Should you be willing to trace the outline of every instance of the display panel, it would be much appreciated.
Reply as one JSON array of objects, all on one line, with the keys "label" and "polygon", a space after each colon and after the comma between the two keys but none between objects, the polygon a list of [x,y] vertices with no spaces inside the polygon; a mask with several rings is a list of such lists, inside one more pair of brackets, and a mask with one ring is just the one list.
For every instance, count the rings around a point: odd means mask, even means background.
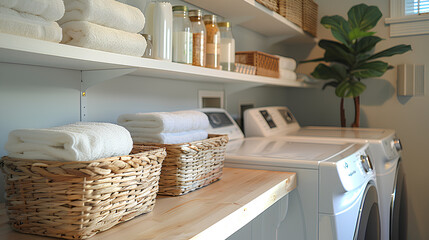
[{"label": "display panel", "polygon": [[280,114],[287,123],[292,123],[296,121],[294,117],[291,112],[284,109],[280,109],[278,110]]},{"label": "display panel", "polygon": [[229,126],[233,125],[233,123],[230,119],[225,113],[221,112],[204,112],[208,117],[210,124],[214,129],[217,128]]},{"label": "display panel", "polygon": [[263,110],[260,111],[261,115],[262,115],[269,126],[271,128],[276,128],[276,125],[273,120],[271,116],[268,112],[269,111]]}]

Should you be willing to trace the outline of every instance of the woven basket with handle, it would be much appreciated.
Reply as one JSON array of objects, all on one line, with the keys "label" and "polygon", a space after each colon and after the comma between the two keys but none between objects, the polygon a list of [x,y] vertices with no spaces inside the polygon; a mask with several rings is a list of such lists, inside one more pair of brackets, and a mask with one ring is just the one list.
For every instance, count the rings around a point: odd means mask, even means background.
[{"label": "woven basket with handle", "polygon": [[302,18],[303,16],[303,8],[302,10],[303,4],[303,0],[279,0],[278,3],[278,13],[284,17],[298,26],[301,27],[303,26]]},{"label": "woven basket with handle", "polygon": [[255,1],[261,4],[267,8],[273,11],[277,11],[278,9],[278,7],[277,0],[257,0]]},{"label": "woven basket with handle", "polygon": [[222,175],[222,171],[224,163],[226,146],[228,139],[227,135],[221,135],[209,134],[208,138],[204,140],[191,142],[182,144],[168,144],[146,143],[141,143],[135,144],[132,152],[139,152],[146,145],[161,147],[166,148],[167,156],[163,163],[159,185],[159,195],[170,195],[175,196],[182,195],[208,185],[220,179]]},{"label": "woven basket with handle", "polygon": [[3,157],[0,162],[6,181],[6,206],[10,224],[13,229],[20,232],[69,239],[84,239],[106,230],[121,222],[129,220],[141,214],[150,212],[154,207],[161,167],[163,161],[166,155],[165,149],[152,147],[143,149],[139,154],[107,158],[84,162],[67,162],[40,160],[16,159],[7,157]]},{"label": "woven basket with handle", "polygon": [[318,9],[318,5],[312,0],[303,0],[303,30],[309,33],[316,38],[317,34],[317,29]]},{"label": "woven basket with handle", "polygon": [[279,57],[275,56],[262,52],[256,51],[241,51],[235,53],[235,59],[237,63],[245,64],[257,67],[256,68],[256,75],[266,76],[268,77],[279,78]]}]

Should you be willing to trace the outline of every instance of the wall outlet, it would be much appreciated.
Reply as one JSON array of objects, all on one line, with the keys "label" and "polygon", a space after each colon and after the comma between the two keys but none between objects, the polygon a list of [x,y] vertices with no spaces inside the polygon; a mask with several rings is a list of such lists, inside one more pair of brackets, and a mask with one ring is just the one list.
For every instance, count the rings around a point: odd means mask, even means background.
[{"label": "wall outlet", "polygon": [[224,108],[224,91],[213,91],[199,90],[198,93],[199,108]]}]

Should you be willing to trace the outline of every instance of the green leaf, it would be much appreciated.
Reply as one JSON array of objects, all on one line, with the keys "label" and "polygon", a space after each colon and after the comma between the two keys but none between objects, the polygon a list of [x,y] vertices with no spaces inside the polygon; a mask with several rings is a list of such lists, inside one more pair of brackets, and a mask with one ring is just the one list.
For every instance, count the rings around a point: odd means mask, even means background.
[{"label": "green leaf", "polygon": [[336,71],[331,67],[321,63],[322,64],[319,64],[311,74],[314,77],[318,79],[323,79],[325,80],[334,79],[338,81],[342,81],[343,79],[341,75],[341,74]]},{"label": "green leaf", "polygon": [[340,43],[335,41],[326,40],[323,40],[319,41],[319,46],[324,49],[326,50],[324,57],[325,62],[337,62],[342,63],[348,65],[352,65],[355,61],[355,59],[349,48],[343,44]]},{"label": "green leaf", "polygon": [[365,84],[364,84],[359,81],[342,81],[337,87],[335,91],[336,95],[339,97],[344,98],[342,97],[353,98],[358,96],[362,93],[363,93],[366,88]]},{"label": "green leaf", "polygon": [[379,77],[383,75],[387,70],[388,68],[388,64],[384,62],[380,61],[372,61],[374,62],[369,62],[359,65],[356,69],[351,72],[353,76],[354,76],[359,79],[369,78],[374,77]]},{"label": "green leaf", "polygon": [[354,6],[348,11],[348,13],[349,23],[352,29],[356,28],[362,31],[367,31],[371,29],[376,26],[376,25],[382,16],[382,14],[378,7],[374,6],[369,6],[365,4],[359,4]]},{"label": "green leaf", "polygon": [[318,59],[305,60],[298,62],[301,63],[305,63],[316,62],[325,61],[325,58],[316,58]]},{"label": "green leaf", "polygon": [[349,33],[349,39],[352,41],[356,39],[358,39],[364,37],[371,36],[375,34],[375,32],[369,32],[363,31],[357,28],[352,29]]},{"label": "green leaf", "polygon": [[383,57],[388,57],[399,54],[403,54],[404,53],[412,50],[411,46],[409,45],[402,44],[398,45],[382,51],[373,55],[367,59],[370,60],[375,59]]},{"label": "green leaf", "polygon": [[376,45],[376,44],[382,40],[380,37],[374,36],[367,36],[358,40],[354,45],[354,49],[356,53],[365,53],[372,50]]},{"label": "green leaf", "polygon": [[347,70],[345,66],[343,65],[338,64],[334,64],[330,67],[341,77],[341,81],[347,78]]},{"label": "green leaf", "polygon": [[323,85],[322,90],[326,89],[326,87],[330,86],[336,88],[338,86],[339,82],[334,81],[330,81],[332,82],[329,82]]},{"label": "green leaf", "polygon": [[349,34],[351,30],[349,23],[342,17],[337,15],[333,15],[335,16],[326,16],[322,17],[321,22],[321,23],[325,28],[330,29],[334,37],[341,42],[347,45],[348,46],[350,45]]}]

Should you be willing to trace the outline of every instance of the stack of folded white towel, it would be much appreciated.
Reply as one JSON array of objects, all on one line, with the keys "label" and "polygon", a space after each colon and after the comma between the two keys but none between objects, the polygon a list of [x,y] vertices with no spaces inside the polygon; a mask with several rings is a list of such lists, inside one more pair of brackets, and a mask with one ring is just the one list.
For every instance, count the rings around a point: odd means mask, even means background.
[{"label": "stack of folded white towel", "polygon": [[129,132],[124,128],[115,124],[90,122],[80,123],[82,122],[63,126],[44,129],[19,129],[10,132],[5,148],[9,157],[25,159],[36,159],[62,161],[89,161],[108,157],[128,155],[132,149],[133,143]]},{"label": "stack of folded white towel", "polygon": [[56,21],[63,17],[65,10],[63,0],[0,0],[0,32],[10,34],[43,40],[54,42],[60,42],[62,38],[62,30]]},{"label": "stack of folded white towel", "polygon": [[143,29],[145,22],[145,18],[142,12],[138,9],[132,6],[113,0],[64,0],[65,8],[65,16],[58,21],[63,29],[63,36],[62,43],[81,47],[128,55],[141,56],[144,54],[147,44],[145,39],[141,34],[136,34]]},{"label": "stack of folded white towel", "polygon": [[118,120],[118,124],[123,126],[130,131],[132,138],[135,143],[150,143],[177,144],[201,140],[205,139],[209,136],[206,130],[209,126],[209,122],[208,118],[204,113],[197,111],[179,111],[175,112],[160,112],[148,113],[126,114],[119,116]]},{"label": "stack of folded white towel", "polygon": [[281,56],[276,56],[279,57],[279,68],[280,78],[286,79],[289,80],[297,80],[297,76],[295,72],[296,66],[297,65],[295,60],[292,58],[285,57]]}]

